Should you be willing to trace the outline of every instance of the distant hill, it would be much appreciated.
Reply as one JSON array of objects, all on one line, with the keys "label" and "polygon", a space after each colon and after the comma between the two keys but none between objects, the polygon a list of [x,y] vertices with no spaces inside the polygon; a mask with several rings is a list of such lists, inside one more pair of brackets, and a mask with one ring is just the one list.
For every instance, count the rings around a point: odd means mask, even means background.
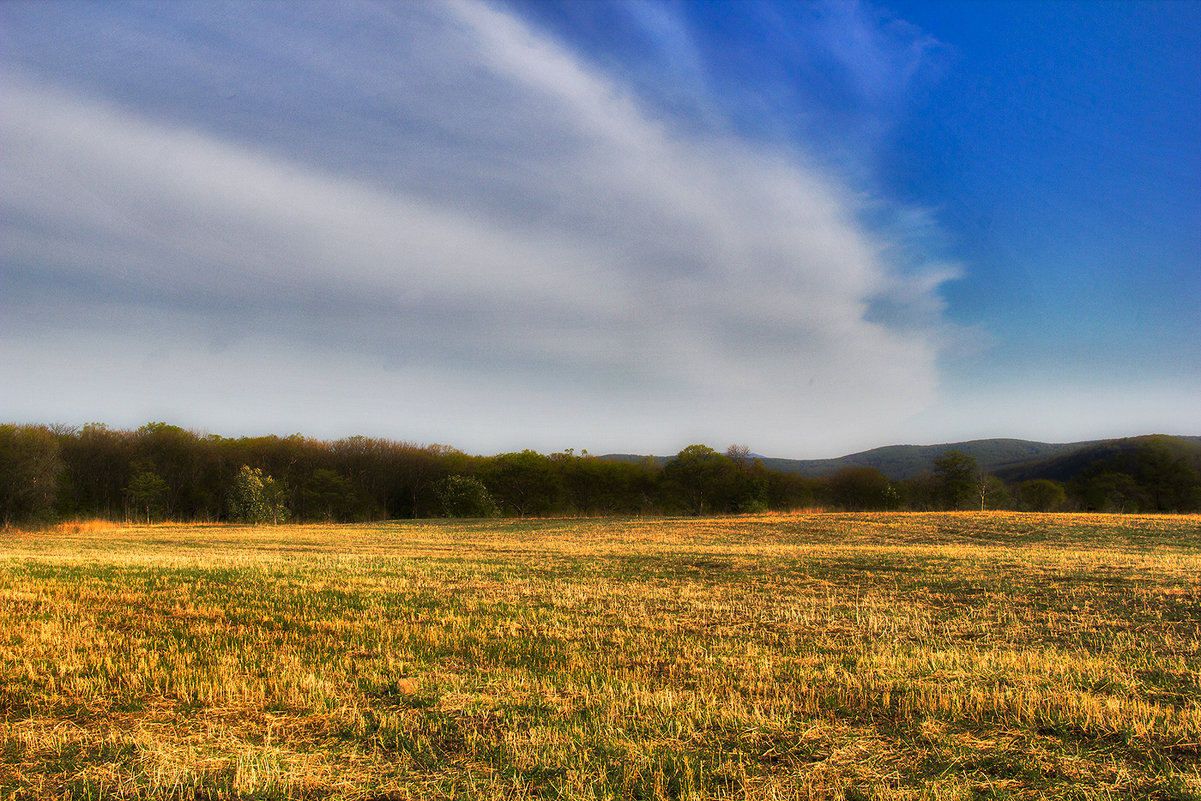
[{"label": "distant hill", "polygon": [[1038,478],[1044,478],[1064,482],[1071,480],[1096,462],[1104,461],[1113,464],[1124,458],[1132,457],[1139,448],[1154,443],[1162,444],[1173,457],[1183,458],[1201,471],[1201,437],[1150,435],[1089,443],[1073,451],[1045,458],[999,467],[993,472],[1005,481],[1013,483]]},{"label": "distant hill", "polygon": [[[1048,443],[1014,439],[987,439],[929,445],[892,445],[830,459],[804,460],[767,457],[760,457],[765,467],[780,472],[795,473],[808,477],[829,476],[846,467],[871,467],[879,470],[890,479],[900,480],[914,477],[933,470],[934,460],[948,451],[955,450],[973,457],[981,468],[1008,481],[1021,481],[1033,478],[1049,478],[1060,481],[1068,480],[1094,461],[1127,451],[1131,451],[1155,438],[1168,442],[1173,452],[1193,460],[1201,457],[1201,436],[1164,436],[1160,435],[1067,443]],[[601,458],[625,461],[638,461],[647,457],[613,453]],[[650,457],[662,463],[669,457]]]},{"label": "distant hill", "polygon": [[1094,443],[1046,443],[1014,439],[985,439],[932,445],[898,445],[882,447],[833,459],[810,460],[764,459],[764,466],[774,470],[799,473],[808,477],[817,477],[831,475],[846,467],[871,467],[879,470],[890,479],[897,480],[910,478],[933,470],[935,459],[952,450],[961,452],[974,458],[979,466],[990,473],[1008,466],[1046,459],[1072,452]]}]

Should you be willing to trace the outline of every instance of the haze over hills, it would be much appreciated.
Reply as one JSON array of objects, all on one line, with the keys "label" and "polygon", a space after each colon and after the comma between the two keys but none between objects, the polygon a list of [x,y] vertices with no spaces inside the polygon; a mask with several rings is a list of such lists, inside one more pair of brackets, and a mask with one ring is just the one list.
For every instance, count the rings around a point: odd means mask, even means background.
[{"label": "haze over hills", "polygon": [[[1201,466],[1201,436],[1145,435],[1125,438],[1064,443],[1047,443],[1017,439],[999,438],[927,445],[890,445],[834,458],[809,460],[767,457],[758,457],[768,469],[810,477],[828,476],[848,467],[868,467],[877,469],[891,480],[905,480],[933,470],[934,460],[948,451],[958,451],[974,458],[979,467],[1008,481],[1044,478],[1066,481],[1095,461],[1130,452],[1153,439],[1165,441],[1174,452]],[[636,461],[644,457],[615,453],[601,458]],[[665,462],[668,457],[653,457]]]}]

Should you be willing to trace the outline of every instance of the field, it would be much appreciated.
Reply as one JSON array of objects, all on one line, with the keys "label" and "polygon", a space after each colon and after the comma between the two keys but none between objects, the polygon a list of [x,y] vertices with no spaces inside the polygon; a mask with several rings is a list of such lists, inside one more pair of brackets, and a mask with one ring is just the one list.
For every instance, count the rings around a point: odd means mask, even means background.
[{"label": "field", "polygon": [[947,514],[821,514],[677,520],[420,521],[358,526],[65,526],[45,532],[0,533],[0,798],[124,799],[745,798],[750,799],[1201,798],[1201,517],[955,513]]}]

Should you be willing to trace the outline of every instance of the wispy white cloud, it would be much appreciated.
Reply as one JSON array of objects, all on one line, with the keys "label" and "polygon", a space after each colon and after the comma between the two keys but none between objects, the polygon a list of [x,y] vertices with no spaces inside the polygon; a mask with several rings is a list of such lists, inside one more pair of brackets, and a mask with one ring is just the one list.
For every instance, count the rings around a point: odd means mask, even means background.
[{"label": "wispy white cloud", "polygon": [[[798,453],[849,440],[868,443],[929,404],[935,395],[941,316],[938,287],[950,270],[913,271],[893,258],[894,245],[861,224],[855,194],[787,152],[719,133],[684,132],[621,86],[508,13],[469,0],[369,10],[373,21],[401,39],[379,57],[395,83],[369,104],[345,101],[377,139],[345,142],[381,169],[371,173],[242,135],[223,136],[198,126],[57,88],[42,78],[7,71],[0,98],[5,318],[0,367],[37,378],[12,398],[9,414],[91,418],[176,405],[192,425],[227,425],[217,387],[231,375],[253,391],[246,418],[270,421],[273,408],[294,427],[322,434],[320,421],[339,416],[366,433],[444,440],[481,451],[515,446],[672,449],[695,440],[752,442],[761,452]],[[340,67],[317,47],[302,72],[314,98],[386,84],[360,52]],[[49,400],[83,372],[108,389],[90,395],[107,409]],[[299,397],[334,375],[337,387]]]},{"label": "wispy white cloud", "polygon": [[951,47],[906,21],[891,16],[870,4],[859,2],[827,2],[816,5],[816,17],[821,24],[807,29],[821,42],[832,59],[839,64],[863,100],[877,106],[895,106],[909,99],[914,81],[928,79],[943,68],[952,54]]}]

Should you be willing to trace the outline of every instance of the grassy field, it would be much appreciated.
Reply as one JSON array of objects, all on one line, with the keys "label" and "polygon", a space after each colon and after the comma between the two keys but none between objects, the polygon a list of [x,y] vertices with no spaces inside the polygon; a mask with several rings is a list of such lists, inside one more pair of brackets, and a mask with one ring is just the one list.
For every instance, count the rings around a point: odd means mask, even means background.
[{"label": "grassy field", "polygon": [[1201,517],[963,514],[826,514],[678,520],[419,521],[376,525],[242,528],[229,526],[63,527],[50,532],[0,533],[0,798],[346,799],[503,798],[745,798],[750,799],[1201,798]]}]

